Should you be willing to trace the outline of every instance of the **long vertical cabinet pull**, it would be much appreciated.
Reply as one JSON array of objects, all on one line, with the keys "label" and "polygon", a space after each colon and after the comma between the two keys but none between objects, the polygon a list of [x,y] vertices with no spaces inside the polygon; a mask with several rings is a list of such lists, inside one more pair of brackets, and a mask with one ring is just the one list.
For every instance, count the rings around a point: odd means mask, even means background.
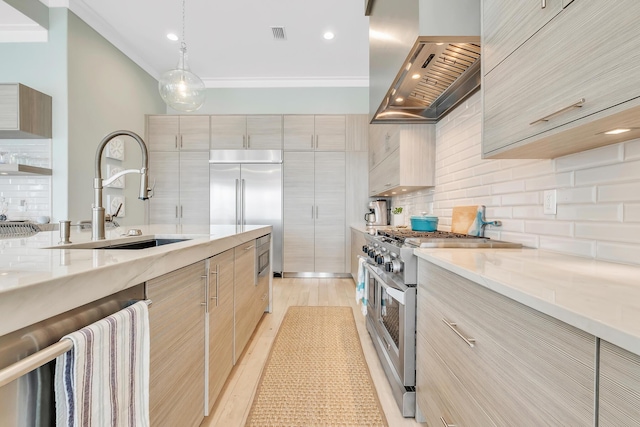
[{"label": "long vertical cabinet pull", "polygon": [[545,9],[546,7],[546,0],[541,0],[541,9]]},{"label": "long vertical cabinet pull", "polygon": [[250,135],[248,135],[247,138],[247,147],[245,148],[249,149],[250,147]]},{"label": "long vertical cabinet pull", "polygon": [[247,136],[243,135],[243,148],[246,148],[246,137]]},{"label": "long vertical cabinet pull", "polygon": [[314,147],[314,135],[311,135],[311,147],[309,148],[313,149]]},{"label": "long vertical cabinet pull", "polygon": [[215,300],[215,307],[218,307],[219,296],[219,264],[216,264],[215,269],[215,271],[211,271],[211,267],[209,267],[210,271],[209,276],[215,275],[215,296],[210,296],[210,300],[216,299]]},{"label": "long vertical cabinet pull", "polygon": [[178,149],[178,136],[176,133],[175,138],[175,148]]},{"label": "long vertical cabinet pull", "polygon": [[318,208],[317,204],[315,209],[316,213],[316,219],[317,219],[319,218],[318,213]]},{"label": "long vertical cabinet pull", "polygon": [[184,135],[180,134],[180,148],[183,148],[183,136]]},{"label": "long vertical cabinet pull", "polygon": [[317,134],[315,138],[316,139],[315,148],[318,149],[319,141],[319,137]]},{"label": "long vertical cabinet pull", "polygon": [[183,207],[184,206],[180,205],[180,218],[183,218]]},{"label": "long vertical cabinet pull", "polygon": [[311,219],[314,219],[314,207],[312,204],[311,209]]},{"label": "long vertical cabinet pull", "polygon": [[178,205],[175,205],[175,218],[177,219],[179,218],[178,213]]}]

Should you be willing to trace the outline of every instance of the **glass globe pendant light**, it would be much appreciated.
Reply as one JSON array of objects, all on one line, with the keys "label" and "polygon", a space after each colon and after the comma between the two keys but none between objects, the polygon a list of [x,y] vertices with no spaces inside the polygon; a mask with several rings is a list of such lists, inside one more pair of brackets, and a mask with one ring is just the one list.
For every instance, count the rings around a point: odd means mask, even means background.
[{"label": "glass globe pendant light", "polygon": [[165,72],[161,76],[158,83],[159,92],[163,100],[167,105],[175,110],[186,112],[190,112],[198,110],[203,104],[205,100],[205,86],[202,80],[195,74],[191,72],[187,63],[187,51],[184,34],[185,30],[185,0],[182,0],[182,39],[179,51],[179,60],[176,68]]}]

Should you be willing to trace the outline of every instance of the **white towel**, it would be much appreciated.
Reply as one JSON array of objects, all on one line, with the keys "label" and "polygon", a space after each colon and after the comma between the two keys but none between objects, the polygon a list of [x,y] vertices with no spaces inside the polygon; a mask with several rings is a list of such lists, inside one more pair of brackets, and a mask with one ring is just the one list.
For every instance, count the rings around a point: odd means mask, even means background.
[{"label": "white towel", "polygon": [[368,282],[368,271],[365,266],[367,262],[364,258],[360,257],[358,260],[358,268],[356,292],[356,301],[358,304],[362,304],[361,310],[363,315],[367,316],[367,310]]},{"label": "white towel", "polygon": [[110,316],[62,338],[73,341],[73,348],[56,359],[55,379],[56,423],[58,427],[122,426],[149,427],[149,331],[148,310],[145,302],[140,301]]}]

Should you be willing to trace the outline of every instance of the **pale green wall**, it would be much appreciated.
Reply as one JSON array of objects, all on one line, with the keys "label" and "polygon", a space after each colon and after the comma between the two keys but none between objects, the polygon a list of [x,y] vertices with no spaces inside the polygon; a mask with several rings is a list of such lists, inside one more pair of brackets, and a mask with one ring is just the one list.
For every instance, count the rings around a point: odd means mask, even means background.
[{"label": "pale green wall", "polygon": [[[69,215],[73,220],[90,219],[93,200],[93,178],[95,174],[95,157],[97,146],[106,135],[115,130],[130,130],[145,138],[145,114],[160,114],[165,112],[166,108],[158,93],[156,80],[139,67],[74,14],[69,12],[69,63],[69,115],[70,119],[69,138],[69,161],[72,166],[69,184]],[[126,175],[126,189],[104,189],[103,204],[107,208],[107,194],[124,195],[126,199],[126,217],[119,220],[121,225],[144,224],[144,203],[138,200],[139,174]],[[137,143],[128,137],[125,141],[125,162],[103,158],[103,177],[107,176],[107,164],[129,169],[139,169],[141,165],[140,151]]]},{"label": "pale green wall", "polygon": [[22,83],[51,96],[53,111],[52,164],[53,173],[52,180],[52,218],[56,220],[68,218],[68,191],[67,187],[68,177],[68,116],[67,53],[67,8],[51,8],[49,15],[49,40],[45,43],[0,43],[0,57],[2,61],[0,68],[0,81]]},{"label": "pale green wall", "polygon": [[[369,102],[369,88],[351,88],[333,87],[321,88],[231,88],[207,89],[206,103],[194,114],[368,114]],[[167,108],[167,113],[176,114],[174,110]]]}]

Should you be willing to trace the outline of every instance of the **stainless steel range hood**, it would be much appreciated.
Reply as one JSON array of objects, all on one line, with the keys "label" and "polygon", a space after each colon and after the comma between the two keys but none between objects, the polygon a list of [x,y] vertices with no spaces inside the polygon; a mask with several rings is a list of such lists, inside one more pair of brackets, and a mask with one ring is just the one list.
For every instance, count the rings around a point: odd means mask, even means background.
[{"label": "stainless steel range hood", "polygon": [[480,0],[375,0],[370,14],[370,115],[371,123],[435,123],[480,87]]}]

